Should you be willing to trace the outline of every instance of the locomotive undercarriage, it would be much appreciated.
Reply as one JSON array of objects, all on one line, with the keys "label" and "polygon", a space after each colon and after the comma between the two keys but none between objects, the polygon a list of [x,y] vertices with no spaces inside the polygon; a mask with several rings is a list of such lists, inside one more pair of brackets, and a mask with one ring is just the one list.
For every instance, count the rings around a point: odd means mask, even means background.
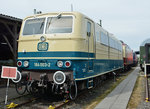
[{"label": "locomotive undercarriage", "polygon": [[[77,95],[77,85],[75,80],[73,80],[73,72],[69,71],[66,71],[62,73],[62,71],[61,71],[53,73],[50,71],[46,73],[44,73],[45,71],[40,72],[36,71],[22,71],[22,78],[20,82],[16,84],[16,90],[18,93],[19,94],[23,95],[26,91],[33,95],[40,96],[47,95],[47,94],[51,96],[52,95],[62,95],[66,98],[75,99]],[[66,79],[62,81],[61,82],[61,78]],[[65,75],[64,78],[61,74],[61,73]],[[57,73],[55,77],[54,78],[54,74]],[[59,77],[56,77],[57,76]],[[55,79],[57,80],[54,80]]]},{"label": "locomotive undercarriage", "polygon": [[[65,83],[59,84],[60,83],[56,84],[53,79],[54,78],[48,78],[51,76],[55,74],[56,73],[45,73],[33,71],[28,71],[28,74],[27,71],[23,71],[25,72],[22,72],[22,78],[20,82],[16,84],[16,89],[19,94],[24,94],[26,90],[27,91],[33,95],[39,96],[43,96],[43,94],[47,96],[47,95],[51,97],[59,95],[65,99],[67,99],[69,98],[73,100],[76,98],[79,90],[88,89],[90,89],[91,85],[94,87],[96,87],[100,84],[107,78],[110,78],[115,76],[114,73],[111,72],[104,75],[97,76],[97,77],[84,80],[79,81],[75,81],[73,78],[73,72],[69,71],[67,71],[64,73],[66,76],[66,78],[64,82]],[[117,72],[122,69],[117,70],[114,72]],[[18,89],[22,89],[23,90],[22,92]],[[32,77],[32,75],[35,75],[35,77]],[[38,77],[40,78],[36,79],[34,79]],[[92,81],[92,85],[91,83],[90,81]]]}]

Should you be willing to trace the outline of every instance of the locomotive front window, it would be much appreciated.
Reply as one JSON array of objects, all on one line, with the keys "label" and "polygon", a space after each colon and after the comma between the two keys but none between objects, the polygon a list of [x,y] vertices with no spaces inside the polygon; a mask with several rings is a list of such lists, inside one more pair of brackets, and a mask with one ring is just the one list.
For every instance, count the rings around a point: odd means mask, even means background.
[{"label": "locomotive front window", "polygon": [[35,18],[37,19],[32,19],[26,20],[26,21],[24,26],[23,35],[30,35],[39,34],[43,34],[45,19],[46,18]]},{"label": "locomotive front window", "polygon": [[62,33],[72,33],[72,24],[73,20],[72,16],[62,16],[58,17],[49,17],[48,20],[46,30],[46,34]]}]

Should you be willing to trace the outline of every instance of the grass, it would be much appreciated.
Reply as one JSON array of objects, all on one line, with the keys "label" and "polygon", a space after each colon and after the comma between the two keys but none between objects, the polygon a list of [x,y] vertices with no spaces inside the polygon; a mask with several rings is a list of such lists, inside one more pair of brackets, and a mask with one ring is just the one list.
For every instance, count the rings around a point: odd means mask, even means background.
[{"label": "grass", "polygon": [[84,109],[94,109],[98,103],[102,101],[105,97],[117,87],[119,83],[121,83],[133,70],[133,69],[129,71],[125,74],[127,75],[121,76],[116,78],[116,82],[114,82],[110,85],[110,89],[109,87],[106,91],[103,91],[105,92],[94,99],[88,104],[90,105],[85,106]]}]

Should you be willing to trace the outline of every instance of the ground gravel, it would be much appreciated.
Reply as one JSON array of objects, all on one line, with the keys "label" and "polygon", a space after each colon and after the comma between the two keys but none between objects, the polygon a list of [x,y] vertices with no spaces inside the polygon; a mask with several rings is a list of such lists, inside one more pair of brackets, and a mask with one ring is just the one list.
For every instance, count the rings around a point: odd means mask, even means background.
[{"label": "ground gravel", "polygon": [[[146,97],[145,92],[146,94],[145,88],[146,82],[144,78],[143,81],[140,81],[144,83],[144,88],[143,86],[144,90],[143,88],[144,92],[142,93],[140,94],[142,94],[142,98],[141,103],[140,102],[137,108],[138,109],[150,109],[150,101],[147,102],[145,99],[145,95]],[[150,87],[150,76],[148,80],[149,80],[148,83],[149,81],[148,85],[149,83],[149,89]],[[141,73],[144,74],[144,73],[145,72]],[[149,94],[150,94],[150,93],[149,92]]]}]

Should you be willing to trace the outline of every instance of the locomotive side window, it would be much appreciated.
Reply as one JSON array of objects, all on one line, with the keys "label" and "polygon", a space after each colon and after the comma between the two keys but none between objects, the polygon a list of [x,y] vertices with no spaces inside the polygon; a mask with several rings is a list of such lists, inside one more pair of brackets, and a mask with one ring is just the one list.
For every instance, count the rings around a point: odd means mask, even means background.
[{"label": "locomotive side window", "polygon": [[71,16],[63,16],[59,17],[49,17],[48,20],[46,30],[46,34],[61,33],[72,33],[72,31],[73,17]]},{"label": "locomotive side window", "polygon": [[118,42],[112,38],[110,36],[109,41],[110,47],[115,48],[113,49],[118,49]]},{"label": "locomotive side window", "polygon": [[26,20],[26,21],[24,26],[23,35],[30,35],[39,34],[43,34],[45,19],[46,18],[35,18],[37,19],[32,19]]},{"label": "locomotive side window", "polygon": [[122,48],[121,43],[120,43],[114,39],[110,37],[109,40],[109,45],[110,47],[120,51],[122,51]]},{"label": "locomotive side window", "polygon": [[101,43],[108,46],[108,36],[102,32],[101,33]]},{"label": "locomotive side window", "polygon": [[89,36],[90,38],[91,34],[91,23],[89,22],[87,22],[87,36]]},{"label": "locomotive side window", "polygon": [[99,42],[100,42],[100,33],[98,32],[96,32],[96,41]]},{"label": "locomotive side window", "polygon": [[100,28],[98,24],[95,24],[95,30],[96,42],[100,42]]}]

